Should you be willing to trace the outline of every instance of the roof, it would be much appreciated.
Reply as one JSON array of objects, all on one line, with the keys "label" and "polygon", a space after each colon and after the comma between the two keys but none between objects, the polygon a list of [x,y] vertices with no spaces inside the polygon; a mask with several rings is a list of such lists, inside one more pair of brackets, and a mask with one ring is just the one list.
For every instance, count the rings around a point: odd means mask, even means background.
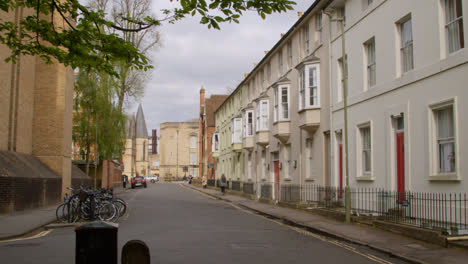
[{"label": "roof", "polygon": [[148,136],[148,134],[144,116],[141,103],[139,105],[135,121],[136,125],[135,129],[136,133],[135,134],[136,138],[147,138]]},{"label": "roof", "polygon": [[206,108],[206,122],[207,126],[212,127],[216,126],[215,125],[215,117],[214,113],[219,106],[228,98],[228,95],[211,95],[209,99],[208,97],[205,102]]},{"label": "roof", "polygon": [[135,118],[133,114],[130,116],[128,116],[126,124],[127,138],[133,138],[135,135]]}]

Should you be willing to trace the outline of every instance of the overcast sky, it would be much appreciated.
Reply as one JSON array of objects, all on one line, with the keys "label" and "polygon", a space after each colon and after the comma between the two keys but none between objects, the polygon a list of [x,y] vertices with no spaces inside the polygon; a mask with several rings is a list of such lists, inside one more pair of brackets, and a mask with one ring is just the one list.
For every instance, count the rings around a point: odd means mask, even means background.
[{"label": "overcast sky", "polygon": [[[254,12],[246,13],[240,20],[240,24],[221,24],[221,30],[207,29],[206,25],[199,24],[199,16],[187,18],[174,24],[164,24],[160,27],[161,41],[160,46],[152,52],[150,56],[153,61],[155,68],[152,78],[145,86],[145,95],[141,100],[149,135],[151,135],[151,130],[156,128],[159,134],[160,123],[186,121],[198,117],[199,105],[199,91],[202,85],[206,91],[205,98],[213,94],[228,94],[227,87],[236,88],[238,83],[243,79],[244,75],[252,70],[255,63],[259,62],[265,55],[264,51],[269,50],[275,45],[280,38],[280,33],[285,33],[298,20],[297,11],[305,11],[315,0],[296,0],[295,10],[287,13],[269,15],[264,21]],[[153,9],[156,15],[160,9],[170,7],[170,0],[153,0]],[[136,113],[139,101],[127,107],[127,113]]]}]

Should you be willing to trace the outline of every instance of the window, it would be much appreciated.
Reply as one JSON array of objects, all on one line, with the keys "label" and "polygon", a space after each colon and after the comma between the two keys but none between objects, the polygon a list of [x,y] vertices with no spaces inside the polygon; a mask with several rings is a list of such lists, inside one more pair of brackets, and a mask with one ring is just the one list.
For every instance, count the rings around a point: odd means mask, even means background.
[{"label": "window", "polygon": [[267,100],[263,100],[261,101],[260,102],[260,113],[259,126],[259,130],[268,130],[269,124],[269,101]]},{"label": "window", "polygon": [[267,74],[267,81],[270,82],[271,78],[271,64],[269,63],[267,63],[267,68],[266,66]]},{"label": "window", "polygon": [[445,4],[444,6],[445,10],[445,29],[448,46],[448,52],[451,53],[463,48],[464,48],[464,35],[462,7],[462,0],[444,0]]},{"label": "window", "polygon": [[438,158],[438,173],[454,173],[455,171],[456,160],[455,153],[455,143],[454,122],[454,118],[453,105],[435,110],[434,111],[436,125]]},{"label": "window", "polygon": [[190,148],[197,148],[197,137],[195,136],[190,136]]},{"label": "window", "polygon": [[322,43],[322,31],[323,27],[322,22],[322,13],[318,13],[316,16],[316,21],[315,21],[317,36],[317,43],[320,44]]},{"label": "window", "polygon": [[411,18],[409,18],[405,21],[400,23],[401,43],[401,61],[402,73],[404,73],[413,69],[414,68],[413,53],[413,49],[412,26],[412,22]]},{"label": "window", "polygon": [[261,82],[260,86],[262,91],[263,91],[265,83],[265,78],[264,69],[260,70],[260,82]]},{"label": "window", "polygon": [[362,155],[361,153],[362,169],[362,173],[365,174],[370,174],[371,172],[371,133],[370,126],[364,126],[366,127],[361,127],[359,128],[361,139],[361,149]]},{"label": "window", "polygon": [[279,70],[279,74],[282,74],[283,72],[283,53],[281,49],[278,54],[278,62]]},{"label": "window", "polygon": [[274,122],[278,121],[279,117],[279,108],[278,103],[279,99],[278,92],[278,88],[277,86],[274,90]]},{"label": "window", "polygon": [[288,86],[285,86],[281,87],[281,112],[282,114],[281,119],[289,119],[289,100],[288,96],[289,88]]},{"label": "window", "polygon": [[373,3],[373,0],[364,0],[367,8],[368,7]]},{"label": "window", "polygon": [[303,31],[304,46],[304,50],[306,57],[309,53],[309,40],[310,42],[309,33],[309,26],[308,24],[304,26]]},{"label": "window", "polygon": [[341,57],[338,61],[339,70],[341,86],[340,84],[339,88],[338,97],[339,95],[338,101],[344,100],[343,99],[345,95],[344,86],[345,79],[347,82],[348,78],[348,64],[347,55],[345,55],[345,65],[343,65],[343,60]]},{"label": "window", "polygon": [[231,134],[232,134],[232,143],[242,143],[242,118],[234,118],[233,121],[232,125],[233,127]]},{"label": "window", "polygon": [[373,38],[371,39],[365,43],[365,47],[367,58],[367,87],[369,88],[375,85],[376,83],[376,68],[375,47],[375,39]]},{"label": "window", "polygon": [[197,159],[196,154],[198,153],[194,152],[190,152],[190,157],[189,155],[190,161],[190,165],[196,165],[197,163]]},{"label": "window", "polygon": [[246,129],[245,134],[248,138],[248,136],[253,136],[254,127],[253,120],[253,111],[246,111],[245,115],[245,119]]},{"label": "window", "polygon": [[214,133],[212,136],[212,152],[219,152],[219,135],[218,133]]},{"label": "window", "polygon": [[287,45],[288,55],[288,65],[290,68],[293,67],[293,56],[292,45],[292,41],[289,41]]},{"label": "window", "polygon": [[320,107],[319,98],[320,69],[318,64],[316,65],[309,65],[304,67],[299,73],[299,108],[300,110],[312,107]]}]

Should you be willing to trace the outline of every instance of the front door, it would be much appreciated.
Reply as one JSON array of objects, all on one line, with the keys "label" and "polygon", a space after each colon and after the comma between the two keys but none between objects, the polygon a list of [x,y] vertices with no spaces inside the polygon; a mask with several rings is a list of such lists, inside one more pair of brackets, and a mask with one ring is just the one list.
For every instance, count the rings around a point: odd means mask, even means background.
[{"label": "front door", "polygon": [[338,147],[338,187],[339,189],[338,194],[339,198],[342,198],[343,190],[343,153],[342,140],[341,133],[337,133],[336,136]]},{"label": "front door", "polygon": [[401,202],[405,199],[404,195],[405,189],[405,166],[404,143],[404,127],[403,116],[399,116],[401,117],[395,118],[395,126],[396,142],[395,146],[396,158],[396,170],[397,186],[397,190],[399,194],[398,201]]},{"label": "front door", "polygon": [[274,169],[274,177],[273,190],[274,190],[273,194],[273,198],[274,200],[278,199],[279,187],[279,160],[275,160],[277,161],[273,161]]}]

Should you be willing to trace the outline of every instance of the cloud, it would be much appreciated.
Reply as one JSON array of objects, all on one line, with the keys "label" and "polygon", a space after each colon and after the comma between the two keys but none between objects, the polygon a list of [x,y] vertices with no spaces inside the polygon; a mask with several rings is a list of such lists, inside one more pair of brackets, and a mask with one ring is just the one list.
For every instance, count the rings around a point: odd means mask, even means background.
[{"label": "cloud", "polygon": [[[202,85],[205,87],[207,96],[211,94],[227,94],[226,87],[235,88],[246,73],[250,72],[255,64],[263,58],[265,50],[270,50],[280,38],[280,33],[285,33],[297,20],[297,11],[304,11],[314,2],[305,0],[296,1],[297,5],[295,10],[287,13],[270,15],[263,21],[256,13],[250,12],[241,17],[239,24],[221,24],[221,30],[207,29],[206,25],[199,24],[199,17],[193,17],[187,18],[174,24],[165,24],[160,28],[161,38],[160,46],[149,54],[155,65],[155,69],[151,79],[145,87],[145,96],[141,99],[148,129],[159,129],[159,123],[185,121],[198,117],[199,101],[199,91]],[[161,8],[171,8],[171,2],[166,0],[155,0],[153,4],[153,10],[156,14]],[[136,112],[138,102],[127,109],[129,113]]]}]

